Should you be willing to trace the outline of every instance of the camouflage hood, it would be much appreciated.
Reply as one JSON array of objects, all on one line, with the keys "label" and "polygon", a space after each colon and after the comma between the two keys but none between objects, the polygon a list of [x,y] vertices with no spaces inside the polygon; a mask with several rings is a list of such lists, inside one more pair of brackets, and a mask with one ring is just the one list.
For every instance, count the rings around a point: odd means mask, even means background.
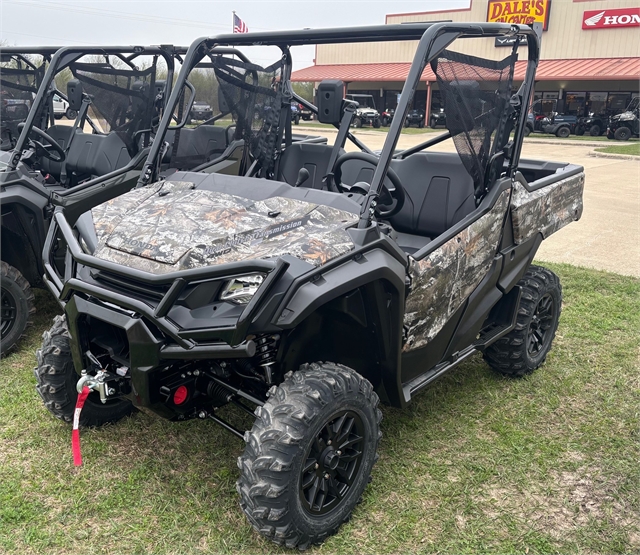
[{"label": "camouflage hood", "polygon": [[254,259],[275,258],[289,254],[315,265],[320,265],[333,258],[352,250],[354,246],[346,230],[357,222],[357,215],[339,209],[295,199],[276,196],[262,200],[254,200],[226,193],[197,188],[192,182],[168,181],[132,191],[92,209],[98,242],[94,256],[130,267],[158,274],[180,270]]}]

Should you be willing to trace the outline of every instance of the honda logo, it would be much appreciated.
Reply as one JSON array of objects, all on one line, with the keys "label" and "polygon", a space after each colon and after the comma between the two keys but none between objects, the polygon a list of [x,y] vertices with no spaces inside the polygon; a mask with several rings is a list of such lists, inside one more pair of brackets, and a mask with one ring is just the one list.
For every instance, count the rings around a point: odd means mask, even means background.
[{"label": "honda logo", "polygon": [[609,28],[634,27],[640,27],[640,8],[625,8],[623,9],[612,9],[585,11],[583,15],[583,21],[582,28],[587,30]]}]

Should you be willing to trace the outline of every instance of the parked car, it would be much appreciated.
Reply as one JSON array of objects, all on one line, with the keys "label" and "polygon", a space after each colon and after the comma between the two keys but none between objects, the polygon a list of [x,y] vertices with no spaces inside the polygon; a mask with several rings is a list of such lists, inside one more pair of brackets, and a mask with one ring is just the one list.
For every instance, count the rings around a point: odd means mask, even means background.
[{"label": "parked car", "polygon": [[64,116],[68,119],[72,120],[76,118],[79,113],[75,110],[71,109],[67,100],[59,93],[55,93],[52,100],[53,106],[54,115],[55,119],[60,119]]},{"label": "parked car", "polygon": [[358,103],[358,105],[353,123],[354,127],[359,128],[365,126],[371,126],[378,129],[381,126],[380,115],[375,106],[375,102],[372,95],[358,94],[347,94],[346,99],[351,100]]},{"label": "parked car", "polygon": [[[79,227],[67,206],[57,206],[44,249],[47,283],[65,311],[45,334],[36,369],[37,389],[51,414],[78,427],[114,423],[140,408],[175,421],[199,419],[217,423],[247,445],[238,460],[240,505],[253,529],[282,546],[301,549],[323,541],[349,519],[369,482],[381,438],[379,400],[403,409],[425,386],[479,352],[493,369],[512,378],[528,375],[544,363],[556,333],[562,305],[561,281],[551,270],[531,264],[542,241],[581,216],[584,173],[580,165],[520,159],[525,118],[519,107],[529,106],[539,54],[538,37],[529,25],[438,22],[366,27],[227,35],[198,40],[189,48],[136,189],[104,203],[94,198],[93,221]],[[283,56],[265,69],[247,60],[211,54],[213,48],[252,44],[276,46],[287,52],[298,44],[352,43],[356,35],[371,41],[402,40],[419,45],[382,150],[376,154],[348,132],[356,110],[343,99],[344,83],[333,81],[319,83],[318,120],[339,127],[334,145],[279,140],[291,108],[280,101],[290,89],[291,56]],[[254,99],[231,106],[246,165],[239,175],[212,174],[205,171],[179,171],[163,179],[156,168],[165,148],[163,142],[189,73],[204,58],[212,61],[229,98],[242,98],[249,70],[257,82],[275,84],[260,94],[278,114],[261,109],[266,124],[252,128]],[[446,99],[448,127],[441,140],[452,135],[457,152],[433,152],[439,138],[398,152],[399,134],[426,65],[433,67]],[[527,72],[520,88],[513,85],[515,54],[499,63],[444,50],[456,40],[492,41],[496,38],[525,37],[528,48]],[[218,410],[227,405],[255,418],[249,430],[239,428]],[[482,88],[465,77],[489,66],[496,75]],[[68,245],[54,265],[58,236]],[[346,139],[361,149],[345,153]]]},{"label": "parked car", "polygon": [[611,117],[607,133],[607,138],[625,141],[632,137],[638,137],[640,132],[640,127],[639,120],[640,116],[639,97],[634,97],[624,112],[620,114]]}]

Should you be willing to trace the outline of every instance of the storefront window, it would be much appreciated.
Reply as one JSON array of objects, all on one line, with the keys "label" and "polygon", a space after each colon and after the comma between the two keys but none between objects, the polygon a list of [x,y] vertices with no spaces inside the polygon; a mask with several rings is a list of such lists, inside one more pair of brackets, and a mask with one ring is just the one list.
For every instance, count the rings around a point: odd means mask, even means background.
[{"label": "storefront window", "polygon": [[623,112],[629,103],[631,97],[630,93],[610,93],[608,97],[608,112],[612,115],[618,114]]},{"label": "storefront window", "polygon": [[570,115],[583,116],[585,111],[586,96],[586,92],[567,92],[565,100],[565,108],[564,113]]},{"label": "storefront window", "polygon": [[596,115],[605,115],[607,108],[607,101],[608,93],[604,92],[592,92],[587,94],[586,113],[592,113]]}]

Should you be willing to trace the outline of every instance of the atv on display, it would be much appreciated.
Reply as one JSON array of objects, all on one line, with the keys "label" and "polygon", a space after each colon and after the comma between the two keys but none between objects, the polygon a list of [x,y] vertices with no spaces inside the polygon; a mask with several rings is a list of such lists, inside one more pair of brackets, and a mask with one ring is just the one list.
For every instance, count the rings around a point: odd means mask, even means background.
[{"label": "atv on display", "polygon": [[[277,543],[302,548],[322,541],[348,519],[368,484],[381,437],[379,401],[404,408],[421,389],[468,357],[480,352],[491,367],[508,376],[524,376],[542,365],[551,348],[561,310],[561,287],[557,275],[531,263],[542,240],[581,216],[584,173],[580,165],[520,159],[526,117],[539,56],[538,32],[525,25],[445,22],[227,35],[196,41],[188,51],[136,190],[92,208],[93,224],[78,225],[67,207],[57,206],[44,251],[47,283],[64,307],[38,353],[37,390],[55,417],[71,423],[79,390],[89,396],[78,418],[81,426],[96,426],[120,420],[140,407],[171,420],[208,419],[246,441],[237,484],[241,507],[254,529]],[[357,107],[344,97],[343,81],[320,82],[317,108],[295,95],[290,87],[291,47],[303,45],[417,40],[417,50],[382,150],[376,154],[349,132]],[[161,180],[158,170],[170,117],[192,69],[203,62],[212,68],[237,126],[233,137],[246,141],[240,176],[181,170]],[[403,151],[396,148],[407,113],[427,63],[435,73],[447,118],[447,132]],[[516,36],[526,37],[528,58],[525,80],[517,91],[512,87],[518,44],[504,60],[489,60],[458,53],[449,45],[459,40],[491,40]],[[297,143],[291,140],[290,101],[296,100],[338,129],[334,145]],[[278,58],[267,68],[215,49],[258,45],[279,47]],[[217,409],[230,404],[256,418],[248,431],[221,417]],[[458,152],[433,152],[431,148],[451,138]],[[360,147],[360,152],[344,152],[347,138]],[[61,252],[55,239],[60,233],[67,247]]]},{"label": "atv on display", "polygon": [[409,127],[413,125],[417,126],[419,128],[423,128],[425,124],[425,111],[422,109],[411,109],[405,119],[405,127]]},{"label": "atv on display", "polygon": [[[10,126],[8,149],[0,153],[1,246],[2,311],[0,352],[4,354],[14,347],[28,325],[35,310],[32,286],[42,286],[43,267],[41,254],[52,213],[48,206],[53,197],[62,205],[76,198],[87,198],[95,194],[95,203],[108,198],[107,192],[125,192],[135,185],[161,114],[160,107],[165,81],[158,80],[157,67],[159,59],[164,59],[163,75],[173,77],[173,54],[170,49],[137,47],[123,48],[74,47],[59,50],[51,49],[40,55],[50,61],[47,68],[33,65],[34,49],[27,54],[12,54],[12,60],[24,60],[25,68],[2,67],[3,107],[5,103],[5,91],[27,94],[21,117],[8,121],[3,117],[3,144],[5,128]],[[55,97],[68,103],[66,114],[75,118],[66,124],[56,123]],[[68,99],[56,88],[56,80],[68,75],[72,78],[67,83]],[[3,63],[9,55],[8,49],[2,49]]]},{"label": "atv on display", "polygon": [[607,138],[625,141],[633,137],[638,137],[640,133],[640,98],[635,96],[631,101],[624,112],[620,114],[611,117],[607,133]]},{"label": "atv on display", "polygon": [[439,126],[446,127],[446,115],[443,107],[438,109],[433,110],[430,116],[430,128],[435,129]]},{"label": "atv on display", "polygon": [[605,133],[609,125],[609,117],[605,114],[599,114],[591,113],[587,116],[579,118],[575,131],[575,135],[582,136],[587,132],[591,136],[600,136]]},{"label": "atv on display", "polygon": [[381,124],[380,115],[376,108],[375,102],[372,95],[360,94],[347,94],[345,98],[357,103],[356,113],[352,123],[356,128],[360,128],[364,126],[371,126],[375,128],[380,128]]}]

